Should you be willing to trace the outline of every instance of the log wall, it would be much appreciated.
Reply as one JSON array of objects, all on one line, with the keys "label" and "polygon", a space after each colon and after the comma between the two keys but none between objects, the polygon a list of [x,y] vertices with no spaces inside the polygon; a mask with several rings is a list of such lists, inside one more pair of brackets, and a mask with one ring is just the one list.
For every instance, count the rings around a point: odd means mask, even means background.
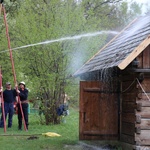
[{"label": "log wall", "polygon": [[122,93],[121,95],[120,102],[121,100],[120,111],[120,141],[134,145],[135,143],[135,123],[136,119],[137,119],[135,114],[135,110],[137,106],[136,105],[136,100],[137,92],[135,76],[134,74],[130,74],[127,72],[122,72],[121,81],[121,88],[122,86],[121,93]]},{"label": "log wall", "polygon": [[121,103],[120,108],[121,106],[120,119],[121,117],[120,126],[120,141],[133,145],[135,150],[150,150],[150,71],[147,70],[150,70],[150,46],[148,46],[137,58],[137,59],[139,63],[136,69],[141,71],[139,72],[137,71],[133,72],[126,69],[125,70],[121,72],[121,85],[122,89],[121,90]]},{"label": "log wall", "polygon": [[[136,99],[136,103],[138,107],[138,109],[136,111],[136,116],[138,116],[138,121],[135,125],[136,129],[135,137],[136,145],[140,145],[141,147],[146,146],[150,148],[150,76],[145,76],[143,82],[141,82],[141,85],[142,86],[138,85],[138,89],[139,93],[137,98]],[[143,91],[142,89],[143,87]]]},{"label": "log wall", "polygon": [[[144,78],[141,82],[137,84],[138,91],[138,95],[136,98],[137,109],[135,110],[136,116],[138,119],[138,120],[135,125],[136,132],[135,133],[136,150],[143,150],[147,149],[150,150],[150,72],[145,72],[147,73],[143,73]],[[139,60],[138,68],[141,69],[145,70],[146,69],[150,69],[150,44],[137,58],[138,62]]]},{"label": "log wall", "polygon": [[120,114],[120,141],[123,142],[130,144],[134,146],[136,150],[149,149],[150,149],[150,97],[150,76],[145,74],[143,82],[138,82],[138,74],[122,74],[122,80],[121,78],[122,84],[121,82],[122,87],[121,91],[122,91],[121,97]]}]

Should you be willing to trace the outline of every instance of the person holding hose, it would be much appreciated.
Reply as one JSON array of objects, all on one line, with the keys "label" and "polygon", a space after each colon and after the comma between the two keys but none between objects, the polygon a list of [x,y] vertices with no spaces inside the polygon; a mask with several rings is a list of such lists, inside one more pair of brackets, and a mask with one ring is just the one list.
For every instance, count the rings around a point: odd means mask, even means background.
[{"label": "person holding hose", "polygon": [[[20,100],[21,104],[23,113],[26,126],[27,131],[28,129],[28,124],[29,126],[28,119],[28,106],[29,108],[28,99],[28,91],[25,87],[25,81],[24,83],[23,81],[19,83],[19,89],[17,91],[19,98],[20,96]],[[17,105],[18,109],[18,130],[22,130],[22,115],[21,110],[19,102]]]},{"label": "person holding hose", "polygon": [[[8,116],[8,128],[11,128],[12,127],[12,123],[14,111],[14,104],[16,96],[17,95],[16,90],[11,88],[11,83],[9,82],[6,83],[6,88],[3,93],[4,105],[5,119],[7,118],[7,114]],[[3,113],[1,117],[0,127],[3,128],[4,126]],[[0,93],[2,93],[2,89],[1,88]]]}]

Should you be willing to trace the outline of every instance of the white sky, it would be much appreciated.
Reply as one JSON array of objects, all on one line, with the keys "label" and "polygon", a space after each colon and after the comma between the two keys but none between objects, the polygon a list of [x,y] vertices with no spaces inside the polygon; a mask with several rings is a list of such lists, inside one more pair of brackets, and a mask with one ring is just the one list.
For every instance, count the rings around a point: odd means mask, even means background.
[{"label": "white sky", "polygon": [[136,2],[141,3],[148,3],[150,1],[148,0],[135,0]]},{"label": "white sky", "polygon": [[144,14],[149,5],[150,8],[150,0],[128,0],[129,2],[134,1],[135,1],[140,4],[143,4],[142,9],[142,10]]}]

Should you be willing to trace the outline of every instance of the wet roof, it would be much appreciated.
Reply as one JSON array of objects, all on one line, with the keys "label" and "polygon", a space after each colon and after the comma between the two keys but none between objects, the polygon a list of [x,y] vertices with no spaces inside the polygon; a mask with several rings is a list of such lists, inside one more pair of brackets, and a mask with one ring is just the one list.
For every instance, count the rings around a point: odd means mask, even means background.
[{"label": "wet roof", "polygon": [[[131,23],[115,37],[107,44],[96,54],[87,62],[76,72],[75,72],[74,76],[80,76],[81,74],[95,71],[99,70],[113,67],[117,66],[133,52],[146,38],[150,38],[150,15],[146,15],[148,16],[143,16],[138,18]],[[136,58],[133,58],[129,60],[133,60]],[[149,40],[148,43],[149,41],[148,45],[150,44]]]}]

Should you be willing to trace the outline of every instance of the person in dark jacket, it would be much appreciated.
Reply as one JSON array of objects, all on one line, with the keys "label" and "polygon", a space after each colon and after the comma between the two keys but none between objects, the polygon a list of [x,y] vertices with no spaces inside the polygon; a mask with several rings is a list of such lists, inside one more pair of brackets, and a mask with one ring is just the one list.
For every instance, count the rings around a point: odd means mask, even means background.
[{"label": "person in dark jacket", "polygon": [[[17,90],[18,96],[19,94],[21,104],[24,117],[27,130],[28,130],[28,124],[29,126],[28,119],[28,106],[29,108],[28,99],[28,91],[25,87],[25,81],[24,83],[23,81],[19,83],[19,89]],[[18,108],[18,129],[21,130],[22,130],[22,115],[20,107],[20,104],[19,103],[17,104]]]},{"label": "person in dark jacket", "polygon": [[[7,113],[8,115],[8,128],[11,128],[12,126],[12,122],[14,111],[14,105],[15,99],[17,94],[15,89],[11,89],[11,83],[9,82],[6,83],[6,88],[3,93],[4,105],[5,119],[7,118]],[[4,127],[4,124],[3,115],[2,113],[0,127]]]}]

